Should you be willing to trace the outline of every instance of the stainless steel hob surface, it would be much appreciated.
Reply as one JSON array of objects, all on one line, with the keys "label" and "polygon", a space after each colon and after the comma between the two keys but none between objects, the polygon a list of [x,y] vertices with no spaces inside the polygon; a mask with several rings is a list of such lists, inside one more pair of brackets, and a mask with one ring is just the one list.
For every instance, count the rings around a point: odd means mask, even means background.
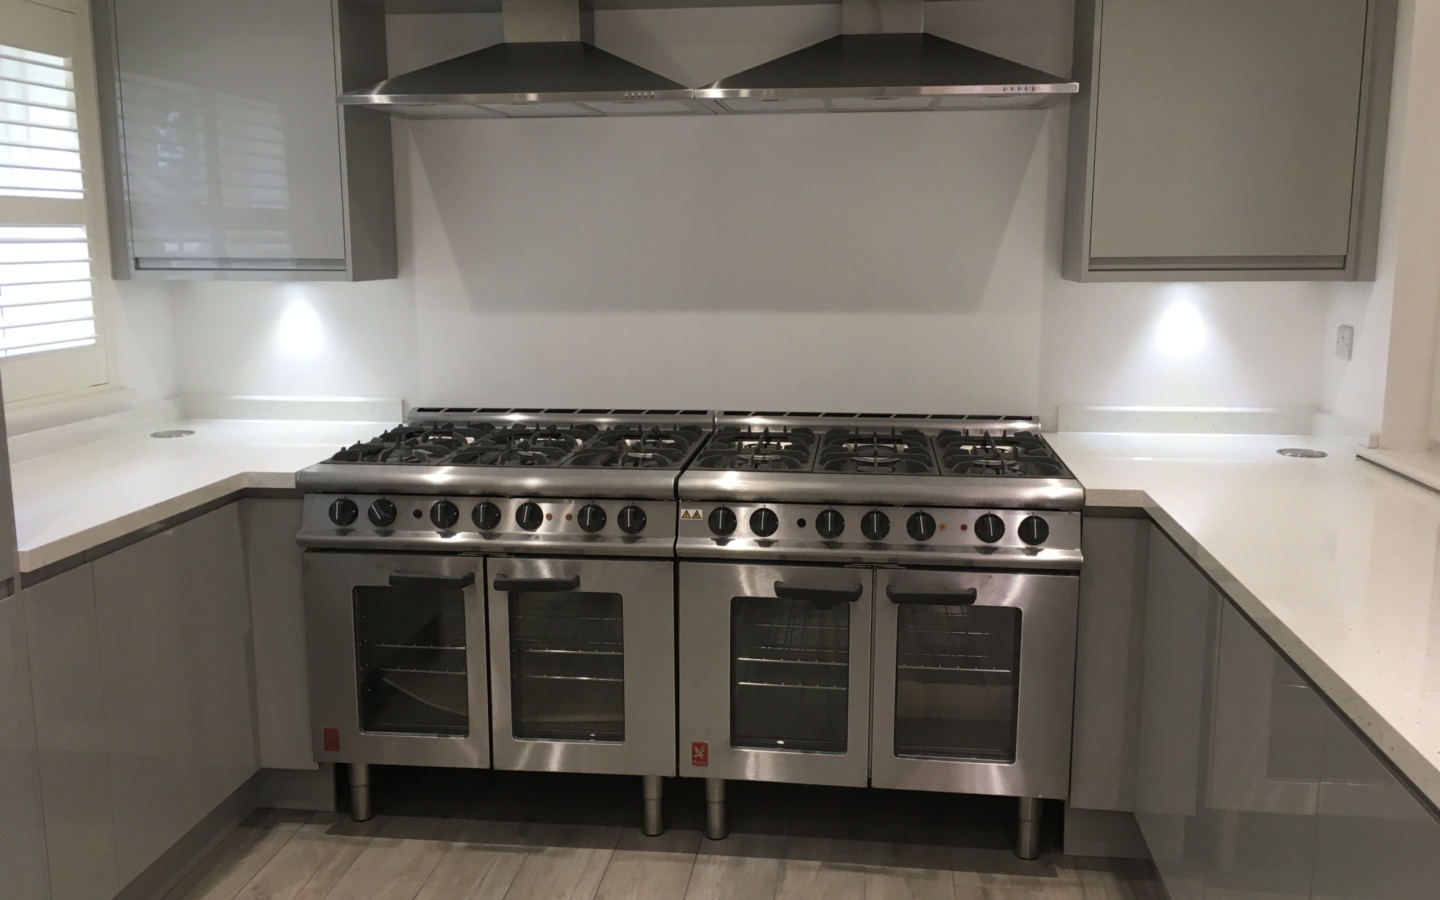
[{"label": "stainless steel hob surface", "polygon": [[754,558],[860,563],[1075,569],[1080,563],[1080,513],[1084,500],[1083,488],[1041,436],[1039,422],[1029,417],[726,412],[717,417],[715,432],[681,476],[677,552],[683,558]]},{"label": "stainless steel hob surface", "polygon": [[438,408],[413,408],[406,422],[373,439],[341,449],[332,458],[297,474],[297,485],[307,493],[299,543],[311,547],[424,550],[438,552],[560,552],[577,554],[671,556],[675,534],[675,480],[713,428],[713,413],[690,410]]}]

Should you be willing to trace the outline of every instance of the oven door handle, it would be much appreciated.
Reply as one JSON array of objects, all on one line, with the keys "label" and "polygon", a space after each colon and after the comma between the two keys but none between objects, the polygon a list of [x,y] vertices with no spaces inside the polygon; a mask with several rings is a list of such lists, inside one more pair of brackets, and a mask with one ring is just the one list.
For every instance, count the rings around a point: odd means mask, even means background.
[{"label": "oven door handle", "polygon": [[839,589],[791,586],[777,580],[773,586],[776,598],[815,602],[857,602],[863,594],[863,585],[857,584],[851,589]]},{"label": "oven door handle", "polygon": [[494,577],[493,586],[496,591],[505,592],[562,592],[579,590],[581,578],[577,575],[566,577],[516,578],[503,574],[499,574]]},{"label": "oven door handle", "polygon": [[974,588],[958,590],[926,591],[896,589],[895,585],[888,585],[886,591],[888,598],[897,604],[946,605],[974,605],[978,598],[978,591]]},{"label": "oven door handle", "polygon": [[476,580],[474,572],[466,572],[455,575],[439,575],[421,574],[393,571],[389,577],[389,585],[396,587],[412,587],[450,589],[458,589],[462,590],[474,584]]}]

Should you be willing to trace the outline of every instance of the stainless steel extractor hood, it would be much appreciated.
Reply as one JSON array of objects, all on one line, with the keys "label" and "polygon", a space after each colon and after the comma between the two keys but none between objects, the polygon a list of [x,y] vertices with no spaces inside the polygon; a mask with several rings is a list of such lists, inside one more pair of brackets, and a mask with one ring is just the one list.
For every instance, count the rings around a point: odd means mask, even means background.
[{"label": "stainless steel extractor hood", "polygon": [[340,104],[364,106],[407,117],[438,118],[519,118],[707,114],[715,110],[695,100],[691,89],[594,46],[591,13],[579,0],[502,0],[505,42],[379,82],[374,86],[342,94]]},{"label": "stainless steel extractor hood", "polygon": [[924,0],[842,0],[842,34],[695,90],[694,94],[720,113],[766,113],[1044,108],[1079,90],[1079,84],[924,32]]}]

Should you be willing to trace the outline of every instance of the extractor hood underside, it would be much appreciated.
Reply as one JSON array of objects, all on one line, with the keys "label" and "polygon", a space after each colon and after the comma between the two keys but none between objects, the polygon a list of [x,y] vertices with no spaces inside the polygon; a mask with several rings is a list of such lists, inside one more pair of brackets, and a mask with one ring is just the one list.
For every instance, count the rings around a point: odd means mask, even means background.
[{"label": "extractor hood underside", "polygon": [[401,116],[431,118],[613,116],[1045,108],[1078,90],[1078,84],[926,33],[842,34],[698,89],[688,88],[589,44],[576,41],[500,44],[380,82],[373,87],[340,95],[341,104],[370,107]]}]

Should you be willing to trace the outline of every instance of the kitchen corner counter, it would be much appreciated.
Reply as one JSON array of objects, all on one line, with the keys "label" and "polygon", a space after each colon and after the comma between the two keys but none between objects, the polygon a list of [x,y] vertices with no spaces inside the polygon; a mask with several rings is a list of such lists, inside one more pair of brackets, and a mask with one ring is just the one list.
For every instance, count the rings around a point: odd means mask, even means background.
[{"label": "kitchen corner counter", "polygon": [[11,468],[21,572],[30,573],[245,489],[294,489],[296,472],[333,454],[337,449],[393,426],[393,422],[191,420],[166,424],[165,428],[194,430],[192,436],[163,439],[149,436],[158,426],[15,463]]},{"label": "kitchen corner counter", "polygon": [[[1047,437],[1087,489],[1087,511],[1098,513],[1117,507],[1141,508],[1435,806],[1440,806],[1440,513],[1440,495],[1357,457],[1355,451],[1306,436],[1058,433]],[[1275,452],[1284,446],[1327,450],[1326,459],[1290,459]]]}]

